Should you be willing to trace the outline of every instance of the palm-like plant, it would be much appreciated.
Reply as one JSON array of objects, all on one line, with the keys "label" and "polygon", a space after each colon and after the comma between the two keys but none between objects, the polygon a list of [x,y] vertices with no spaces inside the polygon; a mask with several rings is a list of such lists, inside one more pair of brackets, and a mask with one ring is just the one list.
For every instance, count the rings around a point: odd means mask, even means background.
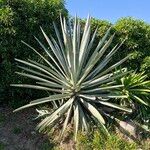
[{"label": "palm-like plant", "polygon": [[114,85],[114,80],[121,77],[128,72],[116,73],[111,71],[124,62],[127,58],[127,57],[112,65],[107,67],[107,64],[110,62],[111,58],[120,47],[122,43],[120,45],[116,45],[106,56],[103,56],[113,39],[114,35],[110,36],[108,40],[106,40],[109,35],[110,30],[109,28],[104,37],[100,40],[95,48],[93,48],[94,39],[95,39],[97,30],[91,35],[90,17],[87,19],[82,36],[81,35],[80,21],[75,17],[73,28],[69,25],[67,23],[65,19],[60,17],[61,27],[61,33],[60,33],[54,22],[54,27],[56,34],[57,40],[52,37],[48,37],[42,28],[40,28],[49,46],[49,49],[45,46],[35,37],[37,41],[49,57],[48,59],[41,54],[31,46],[24,42],[23,43],[32,49],[43,60],[45,64],[42,64],[32,60],[25,61],[18,59],[15,60],[25,66],[18,66],[26,72],[21,73],[17,72],[17,74],[33,79],[37,81],[35,85],[25,84],[13,84],[12,86],[37,89],[42,90],[50,91],[54,93],[53,95],[35,100],[31,101],[30,103],[15,110],[16,111],[33,106],[45,103],[52,102],[57,106],[52,112],[46,111],[38,111],[42,114],[40,115],[45,117],[37,127],[40,131],[44,131],[46,128],[50,128],[59,122],[63,123],[61,135],[63,135],[65,130],[67,126],[70,122],[74,124],[75,131],[75,135],[77,135],[78,129],[88,132],[91,123],[98,123],[107,131],[105,124],[105,118],[104,120],[106,114],[103,110],[103,106],[106,106],[125,111],[131,112],[131,109],[123,107],[117,104],[111,103],[111,98],[123,98],[127,95],[121,95],[111,92],[111,89],[114,89],[122,87],[122,85]]},{"label": "palm-like plant", "polygon": [[121,100],[121,105],[132,105],[133,109],[135,110],[132,112],[136,114],[134,116],[132,113],[132,117],[134,117],[141,121],[144,120],[150,119],[149,112],[148,114],[150,107],[149,109],[150,103],[149,99],[150,93],[150,80],[147,80],[147,75],[144,75],[144,72],[140,73],[136,73],[134,72],[132,73],[127,75],[121,78],[116,80],[118,84],[122,84],[123,85],[119,90],[121,93],[127,95],[127,98]]},{"label": "palm-like plant", "polygon": [[147,80],[147,75],[144,75],[144,72],[140,73],[136,73],[134,72],[132,73],[127,75],[118,80],[117,81],[118,84],[122,84],[123,86],[118,90],[121,90],[122,93],[127,95],[128,101],[132,102],[139,103],[143,104],[147,106],[149,105],[149,101],[148,97],[150,92],[150,80]]}]

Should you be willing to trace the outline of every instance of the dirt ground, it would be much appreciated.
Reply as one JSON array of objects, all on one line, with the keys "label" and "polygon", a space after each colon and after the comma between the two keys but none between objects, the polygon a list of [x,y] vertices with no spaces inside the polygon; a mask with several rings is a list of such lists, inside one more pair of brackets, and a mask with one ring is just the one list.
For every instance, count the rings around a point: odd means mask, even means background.
[{"label": "dirt ground", "polygon": [[[29,109],[22,111],[18,111],[20,112],[13,113],[13,109],[12,109],[8,107],[0,107],[0,150],[75,150],[74,144],[71,139],[67,142],[63,143],[57,143],[57,145],[51,142],[50,141],[46,135],[39,134],[35,129],[36,125],[39,122],[33,119],[37,116],[34,109]],[[145,148],[143,149],[138,149],[141,150],[146,150],[150,148]],[[147,145],[149,145],[149,140],[147,140]]]},{"label": "dirt ground", "polygon": [[47,137],[40,134],[35,131],[36,123],[36,121],[33,121],[35,115],[35,111],[32,109],[26,111],[22,111],[14,113],[12,109],[6,107],[1,108],[0,106],[0,150],[46,150],[51,149]]}]

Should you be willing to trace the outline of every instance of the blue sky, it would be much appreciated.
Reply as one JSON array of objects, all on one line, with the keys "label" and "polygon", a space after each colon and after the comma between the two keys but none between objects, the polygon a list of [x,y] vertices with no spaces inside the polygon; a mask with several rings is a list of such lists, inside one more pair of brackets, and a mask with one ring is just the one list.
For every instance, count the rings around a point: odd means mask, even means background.
[{"label": "blue sky", "polygon": [[117,21],[120,17],[125,17],[130,16],[139,19],[141,19],[149,23],[150,23],[150,0],[66,0],[66,6],[69,11],[69,12],[73,17],[76,13],[79,17],[84,18],[86,18],[89,13],[92,17],[94,17],[100,19],[104,19],[109,21],[113,23]]}]

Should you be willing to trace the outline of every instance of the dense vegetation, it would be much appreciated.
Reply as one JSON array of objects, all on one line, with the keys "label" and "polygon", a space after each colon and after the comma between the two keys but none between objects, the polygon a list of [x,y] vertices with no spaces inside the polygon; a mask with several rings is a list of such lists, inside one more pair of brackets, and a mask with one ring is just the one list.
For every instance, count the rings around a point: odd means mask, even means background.
[{"label": "dense vegetation", "polygon": [[39,36],[40,26],[44,27],[44,28],[48,33],[53,32],[51,26],[54,20],[57,22],[60,13],[65,16],[67,16],[67,11],[64,5],[64,1],[62,0],[6,0],[0,0],[0,69],[1,73],[0,88],[0,103],[4,102],[5,103],[10,103],[16,107],[20,102],[22,98],[26,100],[31,98],[29,97],[34,97],[38,94],[35,94],[29,90],[24,91],[16,89],[10,88],[10,84],[17,81],[18,83],[24,79],[18,77],[13,73],[16,69],[16,65],[13,58],[18,58],[22,57],[26,58],[35,57],[35,55],[31,53],[31,51],[27,49],[27,47],[21,43],[21,40],[25,41],[28,43],[32,43],[32,45],[35,45],[35,42],[33,38],[33,35]]}]

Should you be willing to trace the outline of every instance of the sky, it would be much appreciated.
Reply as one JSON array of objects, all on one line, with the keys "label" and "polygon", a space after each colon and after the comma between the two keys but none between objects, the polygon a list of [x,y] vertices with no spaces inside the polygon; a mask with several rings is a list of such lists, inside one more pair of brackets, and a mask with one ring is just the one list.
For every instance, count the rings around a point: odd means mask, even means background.
[{"label": "sky", "polygon": [[115,23],[119,18],[124,17],[130,17],[128,16],[134,17],[134,18],[143,20],[148,23],[150,23],[150,0],[66,0],[66,6],[71,16],[75,16],[76,13],[78,17],[85,18],[86,18],[88,14],[91,14],[89,15],[98,19],[102,19],[107,20],[113,23]]}]

